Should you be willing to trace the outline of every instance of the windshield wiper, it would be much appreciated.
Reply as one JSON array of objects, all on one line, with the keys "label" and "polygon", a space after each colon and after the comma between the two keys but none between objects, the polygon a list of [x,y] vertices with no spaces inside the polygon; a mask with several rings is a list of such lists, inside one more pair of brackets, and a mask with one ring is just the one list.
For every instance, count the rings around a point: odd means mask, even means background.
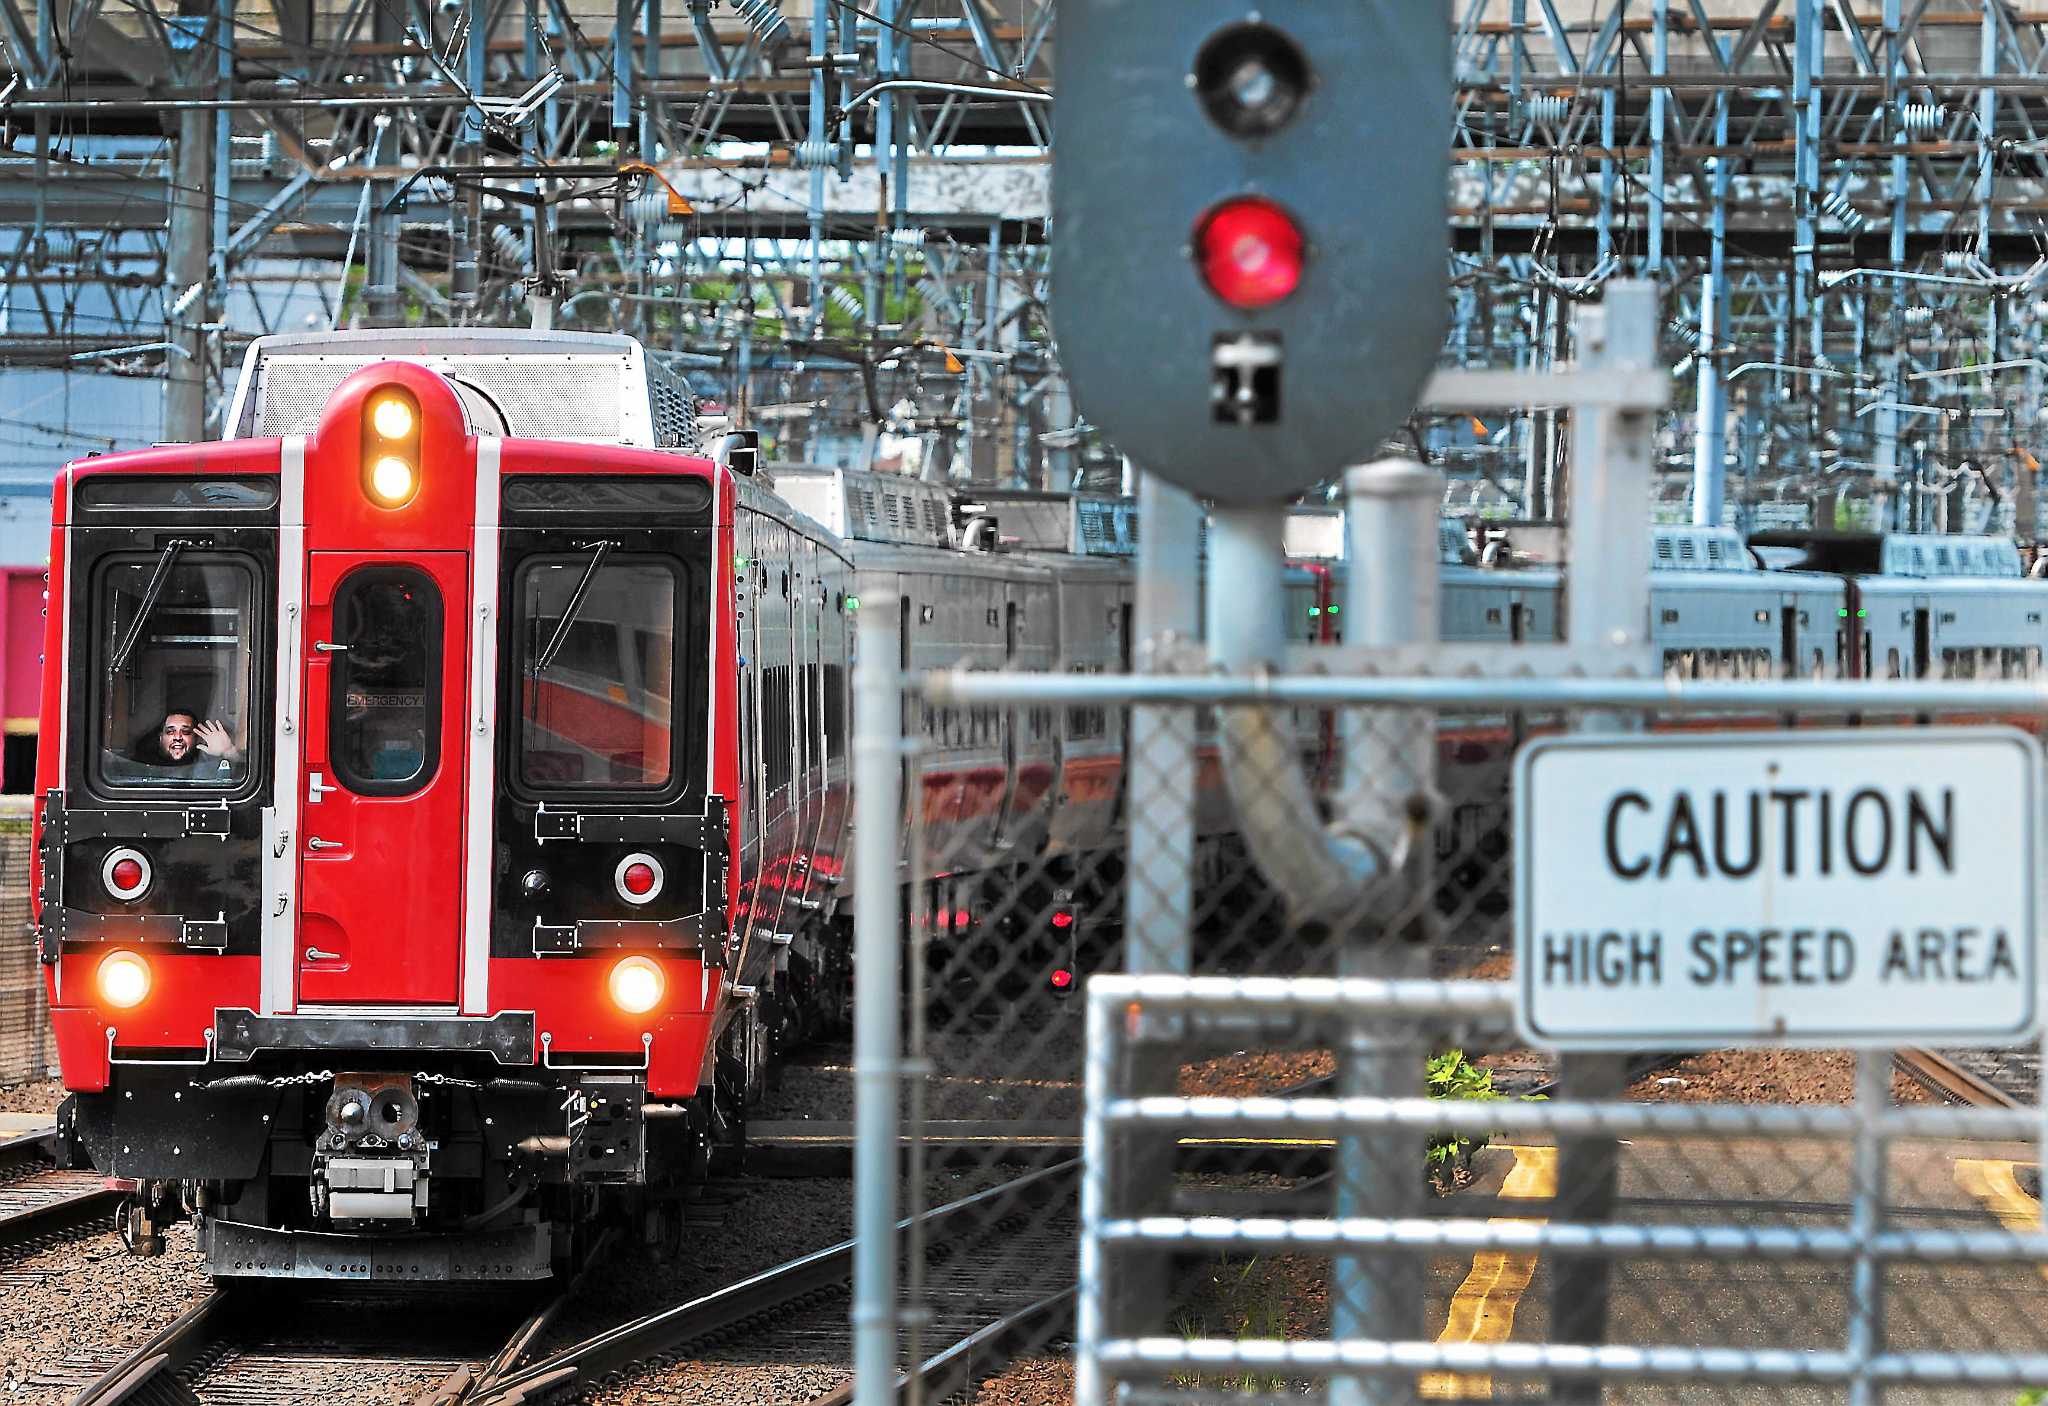
[{"label": "windshield wiper", "polygon": [[608,555],[618,544],[609,540],[596,542],[590,562],[572,593],[557,627],[532,666],[531,673],[536,677],[548,668],[565,645],[569,631],[575,621],[594,578]]},{"label": "windshield wiper", "polygon": [[149,617],[167,584],[169,575],[182,551],[191,543],[183,539],[171,539],[159,554],[135,618],[116,650],[108,670],[109,680],[121,673],[139,643]]}]

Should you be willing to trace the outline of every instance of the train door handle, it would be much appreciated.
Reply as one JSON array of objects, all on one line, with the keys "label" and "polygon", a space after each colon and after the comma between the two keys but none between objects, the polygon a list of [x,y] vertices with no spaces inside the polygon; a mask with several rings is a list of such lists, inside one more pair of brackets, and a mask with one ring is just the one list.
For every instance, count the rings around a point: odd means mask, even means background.
[{"label": "train door handle", "polygon": [[316,851],[334,849],[339,849],[345,847],[343,842],[331,841],[315,837],[309,837],[306,842],[309,849]]},{"label": "train door handle", "polygon": [[349,651],[350,645],[323,641],[315,641],[313,647],[317,652],[326,653],[344,653]]},{"label": "train door handle", "polygon": [[338,786],[325,783],[321,772],[313,771],[309,774],[308,793],[308,803],[313,804],[319,803],[324,795],[342,789]]},{"label": "train door handle", "polygon": [[306,961],[337,961],[341,959],[341,954],[327,952],[315,947],[308,947],[304,953]]}]

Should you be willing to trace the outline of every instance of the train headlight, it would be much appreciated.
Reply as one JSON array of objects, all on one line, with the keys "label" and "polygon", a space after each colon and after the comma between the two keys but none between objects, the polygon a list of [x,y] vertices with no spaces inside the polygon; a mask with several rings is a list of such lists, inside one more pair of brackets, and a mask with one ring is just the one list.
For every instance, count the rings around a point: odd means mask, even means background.
[{"label": "train headlight", "polygon": [[137,1006],[148,996],[152,983],[151,971],[145,959],[133,952],[118,950],[103,958],[97,970],[97,983],[101,997],[108,1005],[125,1009]]},{"label": "train headlight", "polygon": [[393,508],[401,506],[412,497],[415,484],[415,475],[412,465],[397,456],[387,455],[376,460],[371,469],[370,488],[371,496],[383,506]]},{"label": "train headlight", "polygon": [[380,438],[397,441],[408,439],[413,432],[415,417],[412,407],[404,400],[395,395],[384,395],[374,401],[370,413],[371,427]]},{"label": "train headlight", "polygon": [[661,968],[648,957],[635,955],[623,959],[613,967],[609,977],[609,991],[614,1004],[628,1014],[645,1014],[661,1002],[665,987],[665,978]]}]

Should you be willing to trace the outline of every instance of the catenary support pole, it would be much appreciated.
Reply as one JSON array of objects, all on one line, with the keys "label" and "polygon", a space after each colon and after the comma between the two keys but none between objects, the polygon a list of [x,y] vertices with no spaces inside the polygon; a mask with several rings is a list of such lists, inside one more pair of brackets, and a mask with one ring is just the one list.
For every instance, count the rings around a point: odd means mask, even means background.
[{"label": "catenary support pole", "polygon": [[194,442],[205,438],[208,353],[205,329],[211,249],[214,158],[213,133],[219,115],[201,108],[180,112],[173,168],[168,239],[168,279],[163,292],[167,325],[166,338],[176,350],[164,359],[166,382],[163,437],[170,442]]}]

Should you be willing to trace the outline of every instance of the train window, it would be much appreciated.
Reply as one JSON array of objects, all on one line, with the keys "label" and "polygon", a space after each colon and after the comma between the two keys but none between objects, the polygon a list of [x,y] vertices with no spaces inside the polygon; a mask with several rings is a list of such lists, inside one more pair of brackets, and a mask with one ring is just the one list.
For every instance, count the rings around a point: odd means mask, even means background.
[{"label": "train window", "polygon": [[377,567],[350,573],[337,590],[333,610],[333,639],[347,647],[333,655],[329,728],[330,759],[338,779],[352,791],[366,795],[404,794],[420,790],[435,773],[438,757],[443,630],[440,592],[431,579],[411,567]]},{"label": "train window", "polygon": [[838,760],[844,756],[847,739],[848,719],[846,670],[842,664],[826,662],[823,666],[824,688],[823,712],[826,754],[829,760]]},{"label": "train window", "polygon": [[246,561],[168,548],[158,555],[124,555],[111,560],[101,572],[94,598],[96,615],[87,638],[96,642],[97,738],[93,748],[95,780],[108,788],[239,790],[251,777],[250,755],[260,748],[265,726],[255,714],[256,572]]},{"label": "train window", "polygon": [[519,780],[530,787],[549,789],[643,790],[665,787],[673,775],[673,717],[678,577],[674,564],[659,558],[582,554],[534,558],[523,567],[518,580],[520,721],[517,747]]}]

